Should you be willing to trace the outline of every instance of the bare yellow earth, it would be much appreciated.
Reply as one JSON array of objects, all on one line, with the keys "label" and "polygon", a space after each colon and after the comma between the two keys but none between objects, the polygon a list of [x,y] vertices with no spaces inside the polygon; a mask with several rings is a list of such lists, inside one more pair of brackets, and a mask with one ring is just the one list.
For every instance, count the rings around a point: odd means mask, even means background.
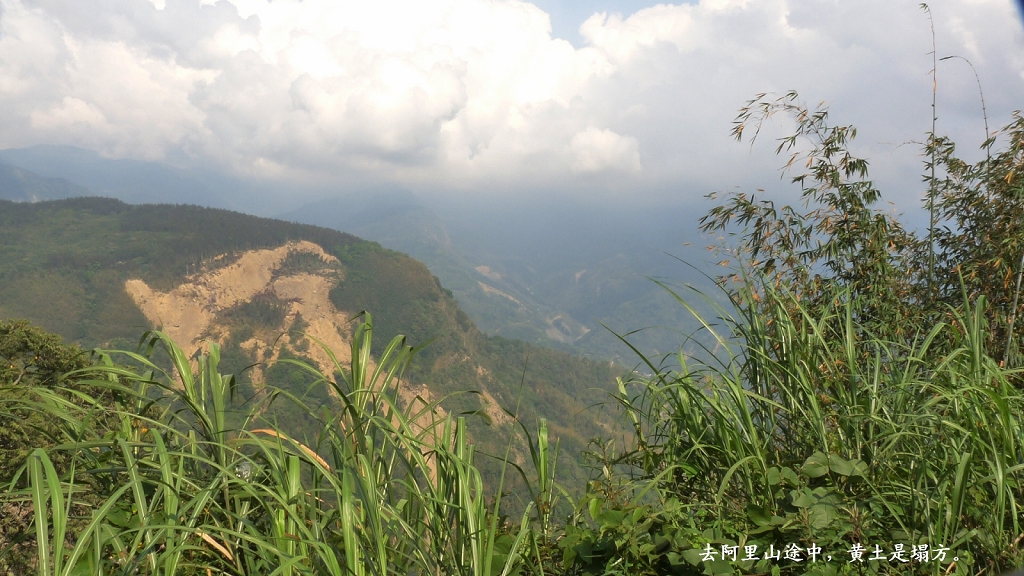
[{"label": "bare yellow earth", "polygon": [[[141,279],[130,279],[125,284],[126,291],[154,327],[159,327],[188,352],[196,350],[218,312],[251,299],[268,288],[274,273],[291,252],[304,252],[316,254],[326,262],[337,262],[336,258],[328,254],[319,246],[307,241],[289,243],[277,249],[255,250],[244,253],[235,263],[218,269],[201,272],[188,277],[185,282],[169,292],[154,291]],[[298,299],[307,295],[291,284],[287,289]],[[307,291],[311,294],[322,284],[316,283]],[[324,293],[324,302],[329,304]]]},{"label": "bare yellow earth", "polygon": [[[250,371],[251,382],[258,387],[264,385],[264,368],[276,362],[282,349],[294,349],[300,337],[288,333],[300,314],[305,324],[303,332],[323,345],[312,343],[301,352],[316,363],[321,372],[329,377],[335,373],[335,362],[346,367],[351,361],[351,334],[348,330],[350,315],[335,308],[329,298],[330,291],[338,281],[338,277],[307,273],[274,277],[290,253],[303,252],[317,255],[326,263],[338,263],[337,259],[312,242],[290,242],[279,248],[246,252],[232,264],[209,269],[187,277],[183,283],[168,292],[155,291],[141,279],[130,279],[125,284],[125,289],[153,327],[161,329],[190,355],[202,346],[203,340],[212,336],[226,338],[228,327],[217,325],[217,315],[226,309],[248,301],[262,293],[270,292],[290,305],[283,327],[284,333],[272,341],[254,337],[240,343],[240,347],[252,356],[256,363]],[[429,438],[447,415],[441,406],[429,407],[434,399],[426,385],[415,386],[405,381],[399,388],[399,402],[411,417],[414,432]],[[482,402],[487,413],[496,424],[503,425],[512,421],[489,392],[482,391]],[[436,476],[435,464],[430,460],[428,473]],[[210,260],[211,266],[216,266],[223,258]],[[488,286],[482,285],[504,296],[512,297]],[[478,366],[478,372],[484,374],[486,370]]]},{"label": "bare yellow earth", "polygon": [[[240,343],[240,347],[252,356],[256,363],[250,371],[251,381],[258,386],[264,384],[264,368],[276,362],[283,348],[293,348],[294,339],[288,332],[301,314],[305,324],[303,332],[316,341],[302,352],[311,358],[326,376],[334,375],[336,363],[345,366],[351,362],[349,323],[350,315],[336,309],[329,299],[329,293],[337,281],[336,277],[306,273],[274,278],[275,274],[290,253],[303,252],[317,255],[326,263],[337,264],[337,259],[309,241],[290,242],[281,248],[247,251],[232,264],[194,274],[169,292],[156,291],[140,279],[130,279],[125,284],[125,289],[153,327],[161,329],[189,354],[200,348],[204,339],[212,335],[226,336],[228,327],[216,325],[216,317],[225,309],[249,301],[255,296],[269,291],[290,304],[283,328],[284,333],[271,342],[255,337]],[[210,261],[215,264],[224,257],[218,257]]]},{"label": "bare yellow earth", "polygon": [[[279,278],[273,282],[272,289],[278,297],[285,300],[292,299],[290,312],[286,324],[290,327],[300,313],[307,325],[304,329],[305,333],[319,341],[335,355],[335,359],[344,366],[350,362],[351,356],[348,334],[342,335],[341,328],[347,326],[349,318],[346,314],[336,310],[328,297],[332,284],[331,280],[322,276],[311,274],[300,274]],[[333,374],[335,370],[334,361],[322,346],[309,346],[308,355],[315,361],[322,372],[327,375]]]},{"label": "bare yellow earth", "polygon": [[478,280],[478,284],[485,293],[490,294],[497,295],[505,298],[517,304],[522,308],[522,303],[514,297],[503,291],[493,287]]}]

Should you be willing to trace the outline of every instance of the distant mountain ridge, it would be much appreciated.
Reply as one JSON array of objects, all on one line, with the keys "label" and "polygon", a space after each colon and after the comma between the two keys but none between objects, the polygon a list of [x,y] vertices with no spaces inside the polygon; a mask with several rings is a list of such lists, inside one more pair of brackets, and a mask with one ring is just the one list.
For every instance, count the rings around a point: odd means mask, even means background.
[{"label": "distant mountain ridge", "polygon": [[89,191],[88,195],[116,198],[129,203],[189,203],[203,205],[218,204],[216,195],[207,184],[183,171],[159,163],[125,159],[107,159],[92,151],[69,146],[40,145],[29,148],[0,150],[0,163],[16,166],[47,178],[61,178]]},{"label": "distant mountain ridge", "polygon": [[[6,185],[0,173],[0,198],[27,201],[82,196],[105,196],[131,203],[168,202],[227,208],[351,232],[422,260],[452,293],[465,311],[484,332],[600,358],[633,363],[633,353],[609,330],[626,335],[642,351],[653,356],[695,348],[688,336],[700,327],[671,295],[646,277],[681,278],[716,293],[708,281],[661,251],[697,263],[705,257],[687,244],[690,239],[701,245],[694,230],[676,222],[670,210],[649,211],[629,206],[604,207],[549,201],[490,205],[467,196],[468,202],[438,202],[398,188],[368,188],[353,192],[333,190],[300,193],[146,161],[108,159],[88,150],[65,146],[37,146],[31,148],[0,150],[0,159],[21,175]],[[322,198],[304,205],[305,198],[319,194]],[[287,201],[301,206],[279,209]]]},{"label": "distant mountain ridge", "polygon": [[84,187],[77,185],[62,178],[47,178],[30,171],[13,166],[0,164],[0,199],[22,202],[35,202],[93,195],[91,191]]}]

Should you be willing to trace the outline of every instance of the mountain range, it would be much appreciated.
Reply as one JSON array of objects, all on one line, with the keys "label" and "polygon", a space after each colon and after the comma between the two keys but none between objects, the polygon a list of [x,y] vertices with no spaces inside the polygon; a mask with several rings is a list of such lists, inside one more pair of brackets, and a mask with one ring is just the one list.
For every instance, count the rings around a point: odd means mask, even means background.
[{"label": "mountain range", "polygon": [[95,153],[71,147],[39,146],[0,151],[0,198],[25,201],[84,196],[108,196],[132,203],[182,203],[231,209],[348,232],[410,255],[425,264],[482,331],[596,358],[634,364],[636,356],[615,334],[626,335],[633,345],[650,356],[675,353],[683,347],[694,353],[703,343],[698,324],[653,277],[681,288],[684,283],[714,295],[715,289],[699,269],[688,264],[706,259],[688,211],[675,212],[628,205],[602,206],[595,203],[532,199],[521,201],[469,197],[443,198],[396,188],[286,191],[194,170],[186,171],[155,162],[104,159]]}]

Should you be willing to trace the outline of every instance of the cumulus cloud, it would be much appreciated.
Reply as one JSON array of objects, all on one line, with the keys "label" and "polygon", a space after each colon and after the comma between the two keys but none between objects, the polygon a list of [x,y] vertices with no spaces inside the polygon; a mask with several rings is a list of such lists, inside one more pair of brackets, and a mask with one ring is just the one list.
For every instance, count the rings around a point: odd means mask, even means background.
[{"label": "cumulus cloud", "polygon": [[[728,130],[737,107],[757,92],[799,89],[807,98],[828,100],[839,119],[860,124],[865,153],[879,158],[880,171],[904,178],[914,153],[888,161],[899,145],[927,131],[930,118],[930,40],[927,21],[915,2],[812,0],[702,0],[695,4],[652,6],[630,15],[599,13],[581,23],[582,48],[552,37],[549,16],[531,3],[515,0],[273,0],[99,0],[87,3],[64,0],[0,0],[0,148],[46,143],[78,145],[115,157],[169,159],[251,176],[321,182],[379,182],[423,188],[463,190],[588,187],[645,190],[721,185],[771,169],[773,158],[751,159],[745,147],[729,143]],[[1012,4],[1003,0],[937,0],[932,4],[941,53],[970,57],[984,82],[990,115],[1005,118],[1024,95],[1024,41]],[[972,131],[980,116],[973,76],[950,60],[940,67],[942,126],[955,135]]]},{"label": "cumulus cloud", "polygon": [[574,172],[599,172],[609,170],[622,170],[634,172],[641,170],[640,157],[636,138],[630,137],[624,137],[609,130],[590,127],[580,132],[573,136],[570,145],[573,155],[573,162],[570,169]]}]

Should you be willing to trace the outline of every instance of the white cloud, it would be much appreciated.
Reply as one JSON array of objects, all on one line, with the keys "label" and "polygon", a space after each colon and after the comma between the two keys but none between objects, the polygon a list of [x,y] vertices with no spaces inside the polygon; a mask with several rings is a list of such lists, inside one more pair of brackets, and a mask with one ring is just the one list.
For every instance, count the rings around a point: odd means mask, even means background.
[{"label": "white cloud", "polygon": [[[653,6],[626,17],[601,13],[581,23],[582,49],[551,37],[548,15],[531,4],[515,0],[399,0],[372,2],[346,0],[106,0],[94,4],[57,0],[0,0],[0,148],[47,143],[75,144],[115,156],[186,159],[240,173],[324,181],[396,182],[417,188],[496,189],[599,187],[636,191],[696,186],[700,191],[774,173],[775,159],[729,142],[728,129],[737,107],[758,92],[797,89],[811,101],[828,100],[837,121],[858,123],[863,144],[882,176],[906,183],[917,160],[912,147],[896,148],[929,128],[929,27],[916,2],[813,0],[704,0],[696,4]],[[940,53],[970,57],[983,81],[992,122],[1004,121],[1024,93],[1024,40],[1011,3],[993,0],[937,0],[932,3]],[[973,134],[980,115],[973,78],[953,61],[940,63],[940,126],[954,134]],[[618,174],[598,181],[586,174]]]},{"label": "white cloud", "polygon": [[608,130],[590,127],[574,135],[570,143],[570,148],[574,158],[570,169],[574,172],[599,172],[609,170],[616,170],[636,172],[641,169],[637,140],[632,137],[625,137]]},{"label": "white cloud", "polygon": [[68,96],[63,98],[61,103],[48,110],[34,110],[30,115],[30,124],[32,128],[42,131],[68,130],[83,124],[90,128],[103,126],[106,122],[106,118],[100,110],[94,106],[77,98]]}]

